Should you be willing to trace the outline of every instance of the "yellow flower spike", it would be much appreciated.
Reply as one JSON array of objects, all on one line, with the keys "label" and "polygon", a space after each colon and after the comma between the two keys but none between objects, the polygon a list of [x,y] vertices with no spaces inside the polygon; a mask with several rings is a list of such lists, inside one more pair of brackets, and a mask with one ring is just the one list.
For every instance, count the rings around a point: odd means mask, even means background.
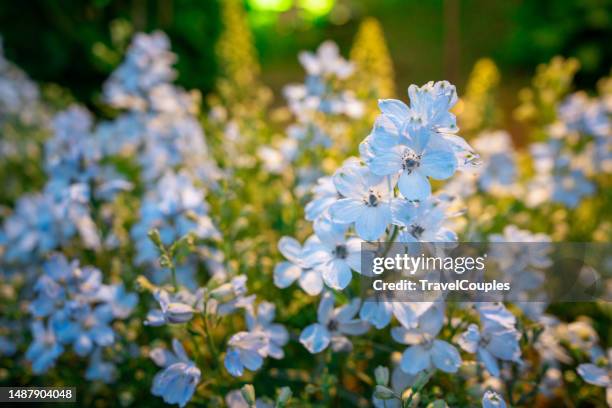
[{"label": "yellow flower spike", "polygon": [[571,89],[572,82],[575,74],[580,67],[578,60],[571,58],[565,59],[559,56],[552,58],[549,64],[540,64],[536,70],[536,74],[533,79],[531,88],[522,89],[519,93],[519,98],[521,101],[521,105],[515,109],[514,114],[515,119],[522,122],[530,122],[538,124],[541,126],[552,123],[556,117],[556,108],[557,104]]},{"label": "yellow flower spike", "polygon": [[356,92],[359,98],[369,101],[368,108],[378,115],[378,109],[376,103],[377,99],[392,98],[395,94],[395,89],[393,65],[380,23],[375,18],[367,17],[360,25],[350,52],[350,59],[355,65],[355,73],[352,78],[352,87]]},{"label": "yellow flower spike", "polygon": [[465,97],[461,99],[463,103],[457,106],[461,108],[461,112],[455,111],[459,116],[459,125],[462,131],[475,133],[488,128],[492,128],[499,119],[500,113],[496,105],[496,95],[500,81],[500,73],[495,63],[490,58],[482,58],[477,61],[470,75],[467,83]]},{"label": "yellow flower spike", "polygon": [[256,53],[252,34],[248,24],[246,12],[240,0],[226,0],[221,3],[221,16],[224,28],[216,46],[216,51],[224,78],[234,87],[243,90],[253,89],[253,85],[258,82],[260,72],[260,68]]}]

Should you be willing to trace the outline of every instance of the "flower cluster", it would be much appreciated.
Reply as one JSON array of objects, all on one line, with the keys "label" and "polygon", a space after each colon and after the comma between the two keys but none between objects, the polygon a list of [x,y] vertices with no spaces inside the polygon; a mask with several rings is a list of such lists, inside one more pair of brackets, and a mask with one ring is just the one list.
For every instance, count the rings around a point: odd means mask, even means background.
[{"label": "flower cluster", "polygon": [[39,258],[49,251],[56,249],[78,234],[86,248],[99,249],[102,244],[99,228],[94,224],[93,203],[111,202],[118,192],[128,190],[133,186],[111,166],[102,164],[103,154],[100,141],[92,131],[92,119],[90,113],[81,107],[74,106],[56,115],[53,121],[53,136],[45,143],[45,168],[48,178],[43,191],[21,198],[18,202],[14,213],[4,222],[4,240],[9,248],[6,257],[9,262],[31,261],[32,254]]},{"label": "flower cluster", "polygon": [[548,200],[573,208],[577,207],[584,198],[594,194],[596,190],[595,178],[600,174],[609,174],[612,170],[612,142],[610,136],[612,130],[609,118],[611,111],[604,95],[594,98],[587,97],[584,93],[578,92],[567,97],[558,107],[558,120],[549,125],[548,130],[551,136],[550,141],[531,144],[531,149],[536,175],[528,187],[530,193],[527,198],[528,205],[536,206]]},{"label": "flower cluster", "polygon": [[290,111],[296,119],[296,123],[289,125],[286,130],[287,137],[279,141],[274,147],[264,146],[258,149],[258,155],[268,170],[274,173],[280,173],[290,165],[301,166],[299,191],[304,192],[310,188],[310,183],[320,175],[320,170],[315,163],[301,162],[316,147],[328,148],[334,145],[338,146],[346,130],[339,118],[357,119],[364,115],[364,105],[346,86],[347,80],[353,75],[354,65],[341,56],[337,45],[329,40],[320,45],[316,53],[304,51],[299,54],[299,60],[307,74],[304,84],[288,84],[283,91]]},{"label": "flower cluster", "polygon": [[26,353],[26,357],[32,364],[33,372],[39,374],[45,372],[55,365],[57,358],[64,353],[65,347],[70,346],[79,357],[90,356],[90,362],[85,375],[88,380],[112,381],[114,377],[114,365],[102,359],[102,349],[113,345],[117,339],[112,324],[114,320],[127,318],[131,313],[138,300],[135,294],[126,292],[122,284],[108,285],[103,283],[102,273],[96,268],[79,266],[78,261],[69,261],[62,255],[53,255],[43,266],[43,272],[34,285],[35,297],[30,305],[30,312],[35,318],[32,323],[32,332],[33,340]]}]

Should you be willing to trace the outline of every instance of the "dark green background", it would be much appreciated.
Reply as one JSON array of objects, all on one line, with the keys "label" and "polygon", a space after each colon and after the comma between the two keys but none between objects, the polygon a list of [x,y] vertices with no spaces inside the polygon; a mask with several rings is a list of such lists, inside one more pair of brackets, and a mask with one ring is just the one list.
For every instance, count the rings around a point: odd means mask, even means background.
[{"label": "dark green background", "polygon": [[[544,62],[556,54],[578,57],[583,67],[577,78],[577,87],[593,88],[597,78],[608,74],[612,60],[612,0],[506,0],[502,1],[480,0],[370,0],[348,1],[336,0],[331,13],[313,18],[306,14],[296,1],[294,7],[280,14],[255,10],[245,1],[256,38],[266,84],[278,91],[284,83],[301,80],[303,74],[295,55],[301,49],[311,49],[328,37],[338,41],[346,56],[360,20],[365,16],[375,16],[382,22],[395,65],[398,89],[404,89],[409,84],[444,78],[456,82],[461,92],[473,63],[482,56],[493,57],[501,68],[505,87],[513,90],[526,84],[537,63]],[[214,58],[214,45],[222,26],[219,17],[219,0],[127,0],[121,1],[99,0],[43,0],[15,1],[3,0],[0,4],[0,34],[4,37],[5,53],[37,81],[57,83],[69,89],[77,99],[91,106],[99,94],[101,84],[117,63],[97,58],[92,51],[94,44],[100,42],[112,48],[109,24],[116,19],[128,20],[136,30],[163,29],[171,37],[173,48],[178,54],[179,83],[188,88],[199,88],[206,93],[212,90],[218,70]]]}]

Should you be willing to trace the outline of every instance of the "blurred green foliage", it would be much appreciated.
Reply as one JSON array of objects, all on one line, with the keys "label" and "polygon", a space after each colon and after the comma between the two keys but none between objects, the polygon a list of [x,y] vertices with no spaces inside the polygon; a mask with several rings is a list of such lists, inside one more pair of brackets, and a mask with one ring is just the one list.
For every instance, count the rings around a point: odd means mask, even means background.
[{"label": "blurred green foliage", "polygon": [[[512,92],[526,84],[534,66],[547,61],[556,55],[577,58],[582,68],[576,78],[577,87],[593,86],[595,79],[608,74],[612,60],[612,49],[607,42],[612,35],[612,0],[583,0],[557,1],[521,0],[498,2],[479,0],[435,0],[424,2],[397,0],[339,0],[319,1],[291,0],[267,1],[242,0],[247,7],[249,22],[253,28],[263,73],[263,81],[277,92],[282,85],[302,77],[295,53],[301,49],[313,49],[326,38],[334,38],[346,52],[361,21],[368,16],[377,17],[381,22],[396,69],[398,89],[403,89],[409,83],[421,83],[431,79],[448,78],[463,87],[475,62],[482,57],[493,57]],[[207,94],[213,90],[221,69],[214,57],[214,45],[221,32],[221,0],[194,1],[148,0],[67,0],[60,2],[49,0],[33,0],[28,2],[27,12],[15,2],[0,2],[0,34],[4,37],[7,57],[14,61],[38,82],[54,82],[69,89],[77,99],[96,106],[99,85],[118,62],[132,31],[161,29],[167,32],[178,55],[179,84],[189,89],[196,88]],[[460,51],[446,55],[447,50],[456,48]],[[456,25],[457,35],[452,34]]]},{"label": "blurred green foliage", "polygon": [[81,101],[91,104],[97,100],[100,84],[120,61],[125,47],[133,31],[150,31],[157,28],[164,30],[172,39],[173,49],[178,55],[179,83],[189,89],[198,88],[206,92],[213,89],[217,71],[214,55],[214,44],[221,30],[218,1],[183,0],[179,2],[160,0],[111,1],[107,0],[68,0],[60,2],[49,0],[35,0],[28,2],[26,11],[22,3],[0,2],[0,34],[4,39],[7,58],[15,62],[35,80],[41,82],[53,82],[67,88]]}]

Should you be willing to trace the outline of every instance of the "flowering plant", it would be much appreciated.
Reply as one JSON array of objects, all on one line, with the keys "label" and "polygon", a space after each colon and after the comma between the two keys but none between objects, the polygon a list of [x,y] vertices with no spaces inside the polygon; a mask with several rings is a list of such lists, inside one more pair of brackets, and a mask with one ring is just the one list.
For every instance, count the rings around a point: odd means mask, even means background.
[{"label": "flowering plant", "polygon": [[[550,243],[563,240],[610,241],[610,174],[612,170],[611,79],[602,79],[598,95],[569,91],[576,62],[559,58],[539,69],[532,87],[525,91],[516,114],[529,130],[530,142],[520,149],[499,122],[494,104],[499,74],[491,60],[478,64],[464,99],[447,80],[408,86],[407,98],[393,99],[392,68],[371,68],[373,55],[390,65],[381,30],[374,19],[366,21],[348,61],[334,42],[326,41],[314,52],[301,52],[298,58],[306,73],[305,82],[284,88],[285,107],[271,108],[269,91],[261,82],[239,3],[227,1],[222,12],[229,22],[217,48],[224,76],[204,104],[200,94],[174,85],[176,56],[164,32],[136,33],[121,63],[102,86],[104,102],[114,115],[102,119],[78,104],[55,113],[38,98],[36,85],[0,54],[0,129],[27,124],[22,142],[9,136],[0,141],[0,157],[25,162],[22,143],[36,145],[38,184],[1,193],[0,234],[0,383],[9,385],[28,384],[78,385],[83,404],[166,404],[240,407],[367,406],[383,407],[508,406],[612,404],[609,334],[610,310],[606,302],[585,304],[570,310],[544,299],[528,303],[519,295],[511,302],[458,303],[439,298],[425,302],[361,299],[362,245],[377,243],[387,252],[391,243],[448,247],[464,240],[504,244],[499,268],[523,284],[525,294],[544,289],[537,269],[550,265]],[[518,243],[538,243],[526,253]],[[18,107],[33,106],[29,116]]]}]

